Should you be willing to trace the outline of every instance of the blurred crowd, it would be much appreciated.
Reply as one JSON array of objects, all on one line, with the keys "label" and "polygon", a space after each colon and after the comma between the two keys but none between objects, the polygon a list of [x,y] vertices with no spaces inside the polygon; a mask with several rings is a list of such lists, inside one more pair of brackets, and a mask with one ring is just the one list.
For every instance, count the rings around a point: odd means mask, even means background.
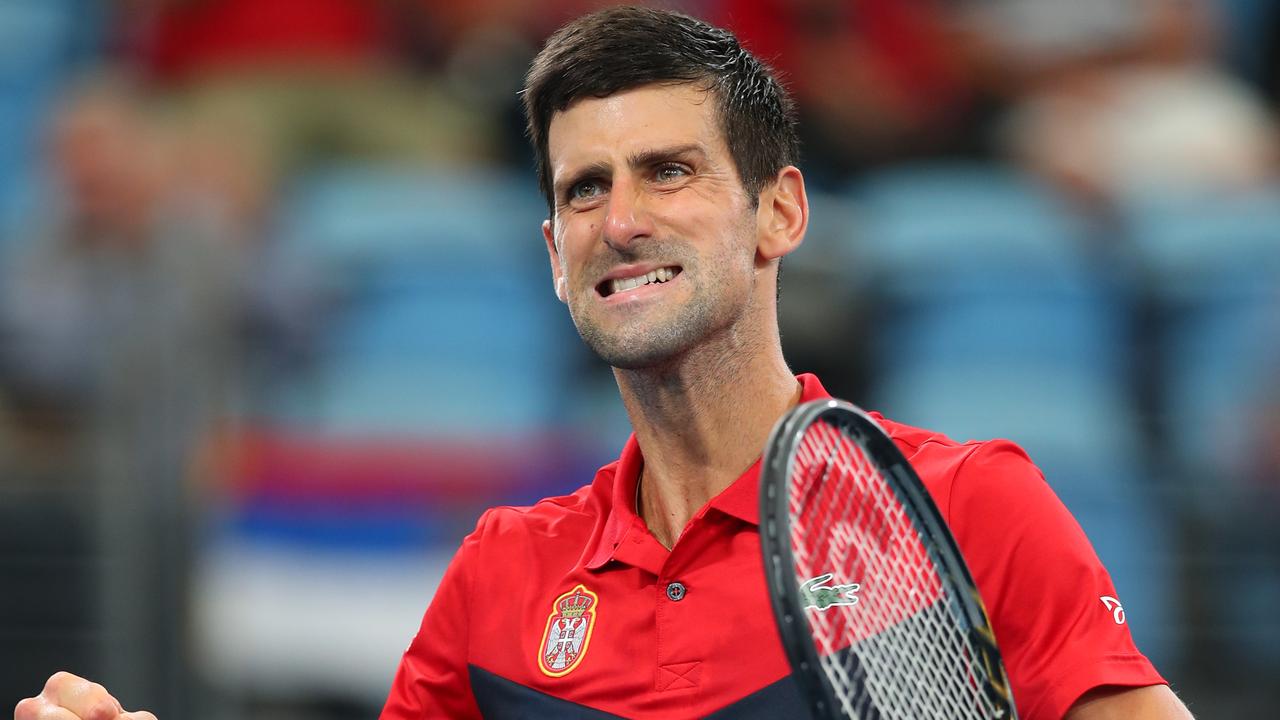
[{"label": "blurred crowd", "polygon": [[[544,38],[566,19],[605,4],[602,0],[444,2],[427,0],[5,0],[0,18],[0,235],[0,538],[4,538],[2,663],[0,701],[38,690],[38,676],[69,661],[100,668],[111,654],[118,692],[162,709],[181,707],[192,680],[173,660],[191,655],[185,632],[157,633],[155,627],[188,627],[190,567],[201,510],[220,490],[209,478],[211,441],[265,413],[262,388],[304,372],[325,352],[325,325],[340,300],[306,256],[283,252],[278,244],[280,208],[301,182],[334,166],[423,168],[444,176],[484,169],[533,177],[518,104],[523,72]],[[804,171],[814,191],[836,195],[893,168],[947,162],[1010,168],[1045,184],[1104,239],[1130,205],[1157,196],[1230,196],[1270,188],[1280,179],[1280,5],[1266,0],[690,0],[664,3],[734,30],[748,48],[775,66],[799,102]],[[860,397],[876,382],[872,357],[834,365],[830,334],[800,319],[787,346],[796,370],[819,369],[837,392]],[[1263,439],[1247,464],[1280,509],[1280,390],[1276,384],[1269,408],[1251,423]],[[608,387],[606,371],[577,357],[582,384]],[[875,308],[847,308],[852,329],[868,328]],[[70,587],[67,597],[51,604],[30,585]],[[1147,374],[1135,372],[1139,402]],[[539,244],[534,216],[526,241]]]},{"label": "blurred crowd", "polygon": [[[8,169],[5,246],[18,249],[3,288],[28,300],[6,302],[5,328],[23,338],[3,360],[18,394],[84,395],[88,367],[101,365],[93,333],[113,334],[112,304],[93,301],[77,272],[128,288],[133,278],[105,279],[145,263],[182,265],[199,279],[182,292],[226,294],[257,324],[304,322],[304,298],[260,296],[279,290],[279,282],[245,280],[261,268],[275,203],[290,180],[333,163],[372,161],[436,167],[529,166],[517,98],[524,68],[543,37],[565,19],[603,4],[590,0],[528,4],[497,0],[459,5],[421,0],[115,0],[97,11],[92,48],[46,75],[52,99],[20,142],[39,149],[32,161]],[[776,66],[799,101],[806,175],[817,189],[838,190],[880,168],[921,160],[960,159],[1010,163],[1042,176],[1101,222],[1122,199],[1171,190],[1228,191],[1266,185],[1276,176],[1280,77],[1275,11],[1268,0],[1091,0],[1065,5],[1047,0],[748,0],[704,0],[673,5],[735,30],[747,46]],[[208,253],[204,261],[183,263],[193,253]],[[60,3],[78,13],[84,2]]]}]

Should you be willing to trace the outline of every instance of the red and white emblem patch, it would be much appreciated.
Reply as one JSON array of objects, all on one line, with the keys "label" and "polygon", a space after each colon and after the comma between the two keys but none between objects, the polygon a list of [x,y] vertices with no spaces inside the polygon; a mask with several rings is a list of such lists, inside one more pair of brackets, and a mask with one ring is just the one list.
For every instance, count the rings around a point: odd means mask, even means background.
[{"label": "red and white emblem patch", "polygon": [[548,618],[538,657],[538,664],[544,674],[551,677],[560,677],[569,673],[577,667],[587,651],[598,607],[598,596],[579,583],[571,590],[557,597],[552,604],[552,611]]}]

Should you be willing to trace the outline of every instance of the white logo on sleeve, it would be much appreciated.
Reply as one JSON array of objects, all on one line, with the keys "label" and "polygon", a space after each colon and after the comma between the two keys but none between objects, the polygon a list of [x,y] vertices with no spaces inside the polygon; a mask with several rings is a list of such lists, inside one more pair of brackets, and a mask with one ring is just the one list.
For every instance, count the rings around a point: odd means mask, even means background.
[{"label": "white logo on sleeve", "polygon": [[1125,624],[1126,620],[1125,612],[1118,599],[1110,596],[1099,596],[1106,609],[1112,612],[1113,619],[1117,625],[1121,625]]}]

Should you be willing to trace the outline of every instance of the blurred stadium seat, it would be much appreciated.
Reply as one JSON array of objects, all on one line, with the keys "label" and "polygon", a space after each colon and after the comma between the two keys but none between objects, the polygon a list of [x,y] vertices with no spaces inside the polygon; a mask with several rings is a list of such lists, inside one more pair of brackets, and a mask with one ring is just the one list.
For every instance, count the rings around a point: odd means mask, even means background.
[{"label": "blurred stadium seat", "polygon": [[1262,548],[1275,547],[1280,538],[1275,522],[1280,518],[1279,494],[1256,476],[1256,465],[1270,452],[1264,422],[1280,413],[1280,187],[1222,195],[1172,195],[1134,200],[1124,209],[1127,228],[1142,266],[1148,270],[1148,289],[1158,316],[1157,338],[1160,382],[1158,428],[1162,437],[1161,474],[1180,490],[1181,506],[1210,564],[1194,571],[1207,579],[1198,590],[1211,594],[1208,637],[1229,647],[1225,654],[1241,667],[1280,667],[1280,621],[1259,605],[1280,597],[1280,571]]},{"label": "blurred stadium seat", "polygon": [[15,217],[38,161],[43,129],[42,123],[53,99],[69,78],[75,58],[75,47],[80,37],[96,30],[92,15],[76,0],[7,0],[0,4],[0,253],[13,236]]},{"label": "blurred stadium seat", "polygon": [[[876,409],[883,409],[890,418],[943,431],[959,440],[1004,437],[1015,440],[1035,457],[1058,460],[1096,458],[1101,465],[1113,464],[1118,459],[1141,457],[1133,451],[1141,444],[1129,401],[1120,383],[1080,373],[1005,363],[993,358],[987,363],[931,367],[883,373],[875,387]],[[1110,480],[1104,477],[1093,479],[1101,492]],[[1132,459],[1122,463],[1127,470],[1134,469]]]},{"label": "blurred stadium seat", "polygon": [[61,74],[68,59],[69,42],[72,36],[73,12],[77,4],[68,0],[7,0],[0,8],[0,93],[24,92],[34,94],[47,93],[58,86]]},{"label": "blurred stadium seat", "polygon": [[978,362],[990,357],[1047,367],[1074,368],[1087,373],[1116,374],[1124,369],[1130,305],[1120,269],[1093,258],[1084,221],[1044,188],[1008,170],[982,166],[923,166],[877,174],[853,192],[864,219],[849,244],[848,266],[866,274],[884,306],[874,352],[882,368]]},{"label": "blurred stadium seat", "polygon": [[1200,515],[1231,513],[1240,501],[1243,465],[1251,452],[1250,419],[1261,415],[1280,389],[1280,235],[1280,187],[1262,191],[1221,196],[1164,196],[1131,203],[1126,209],[1127,228],[1142,266],[1147,272],[1148,291],[1157,310],[1161,386],[1160,430],[1167,440],[1171,478],[1182,482],[1188,511]]},{"label": "blurred stadium seat", "polygon": [[1280,250],[1276,241],[1276,228],[1280,226],[1280,185],[1254,190],[1217,194],[1166,194],[1130,199],[1123,209],[1127,231],[1160,296],[1168,302],[1198,301],[1208,297],[1228,297],[1274,289],[1276,273],[1280,270]]},{"label": "blurred stadium seat", "polygon": [[336,303],[315,375],[281,391],[294,407],[282,409],[288,422],[342,435],[365,433],[440,436],[498,432],[519,433],[554,425],[561,414],[568,378],[567,359],[577,349],[571,327],[552,294],[544,246],[538,230],[543,208],[524,177],[354,169],[338,170],[304,181],[289,204],[281,231],[286,250],[315,262]]},{"label": "blurred stadium seat", "polygon": [[1012,266],[1025,261],[1046,266],[1054,261],[1069,262],[1079,252],[1075,244],[1083,229],[1083,220],[1048,188],[1024,175],[1002,166],[982,164],[926,164],[894,168],[873,174],[851,189],[865,216],[856,255],[899,280],[902,293],[925,284],[925,280],[912,281],[908,269],[944,268],[956,262],[967,263],[971,257],[999,258]]}]

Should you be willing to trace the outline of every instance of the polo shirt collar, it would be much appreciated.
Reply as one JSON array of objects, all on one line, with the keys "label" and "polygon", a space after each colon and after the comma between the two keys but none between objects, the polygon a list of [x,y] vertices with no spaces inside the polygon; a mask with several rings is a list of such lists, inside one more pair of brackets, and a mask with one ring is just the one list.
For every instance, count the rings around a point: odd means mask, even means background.
[{"label": "polo shirt collar", "polygon": [[599,473],[594,483],[599,491],[599,483],[611,481],[611,492],[601,493],[609,498],[608,513],[603,532],[599,535],[586,567],[591,570],[600,568],[612,559],[617,549],[631,532],[647,532],[647,528],[637,514],[635,504],[638,479],[643,463],[643,457],[634,432],[627,439],[610,479],[608,472]]},{"label": "polo shirt collar", "polygon": [[[633,432],[625,444],[612,475],[612,488],[607,520],[587,563],[587,568],[593,570],[600,568],[613,558],[618,547],[634,532],[648,533],[648,528],[637,514],[635,503],[638,478],[643,464],[643,455]],[[758,481],[762,459],[758,457],[753,465],[728,487],[708,503],[709,507],[753,525],[759,525]],[[802,387],[801,402],[830,398],[829,394],[814,374],[806,373],[796,376]],[[595,482],[607,481],[608,473],[600,473]]]}]

